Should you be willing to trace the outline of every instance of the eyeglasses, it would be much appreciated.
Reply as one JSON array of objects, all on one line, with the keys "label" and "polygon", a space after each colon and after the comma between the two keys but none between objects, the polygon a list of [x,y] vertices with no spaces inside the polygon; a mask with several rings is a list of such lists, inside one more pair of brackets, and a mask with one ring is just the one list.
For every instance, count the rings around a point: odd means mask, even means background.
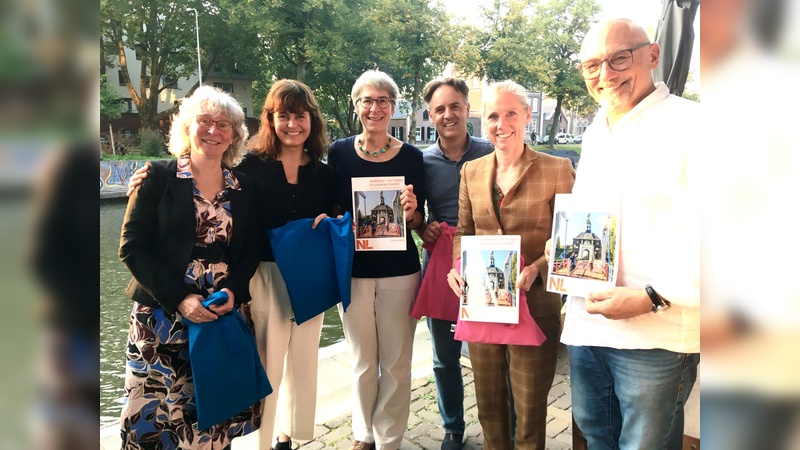
[{"label": "eyeglasses", "polygon": [[652,43],[646,42],[631,48],[621,50],[614,52],[602,59],[591,59],[578,64],[578,69],[582,77],[587,80],[595,79],[599,76],[603,63],[607,61],[609,68],[615,71],[620,71],[628,69],[632,65],[633,59],[633,52]]},{"label": "eyeglasses", "polygon": [[385,109],[389,107],[392,102],[391,98],[385,97],[380,97],[376,99],[369,97],[360,97],[357,101],[363,108],[367,109],[371,109],[376,102],[380,109]]},{"label": "eyeglasses", "polygon": [[196,121],[199,126],[203,128],[211,128],[212,125],[216,124],[216,128],[218,131],[225,132],[232,130],[233,126],[232,122],[224,121],[216,121],[206,116],[196,116]]}]

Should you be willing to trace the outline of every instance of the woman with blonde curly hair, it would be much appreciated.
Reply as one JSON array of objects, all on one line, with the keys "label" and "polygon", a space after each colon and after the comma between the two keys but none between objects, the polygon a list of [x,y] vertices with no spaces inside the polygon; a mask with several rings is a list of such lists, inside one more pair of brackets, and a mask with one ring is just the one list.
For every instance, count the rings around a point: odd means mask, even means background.
[{"label": "woman with blonde curly hair", "polygon": [[[242,109],[232,96],[204,85],[183,101],[172,125],[169,149],[178,159],[148,163],[150,173],[133,192],[128,204],[122,228],[119,255],[133,276],[125,293],[134,301],[126,354],[125,401],[121,416],[122,448],[229,449],[231,439],[255,431],[260,424],[261,400],[225,421],[202,430],[196,427],[197,415],[192,367],[189,361],[188,321],[207,325],[237,307],[252,328],[249,310],[249,281],[257,268],[259,243],[253,183],[247,176],[231,169],[242,157],[244,143],[248,135]],[[206,308],[202,303],[206,296],[219,291],[227,293],[227,303]]]}]

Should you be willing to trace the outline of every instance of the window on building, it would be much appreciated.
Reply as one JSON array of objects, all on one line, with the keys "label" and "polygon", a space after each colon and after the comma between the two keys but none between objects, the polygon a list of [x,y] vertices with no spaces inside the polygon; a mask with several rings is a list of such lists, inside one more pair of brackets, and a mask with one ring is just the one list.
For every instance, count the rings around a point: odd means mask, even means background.
[{"label": "window on building", "polygon": [[247,108],[243,108],[244,116],[245,118],[248,117],[247,114]]},{"label": "window on building", "polygon": [[421,140],[423,139],[422,132],[422,127],[418,126],[416,128],[416,136],[415,138],[417,142],[423,141]]},{"label": "window on building", "polygon": [[133,106],[132,99],[128,98],[122,98],[121,100],[126,106],[126,111],[124,112],[132,113],[133,111]]},{"label": "window on building", "polygon": [[424,110],[423,113],[423,120],[425,121],[429,121],[429,114],[428,110]]},{"label": "window on building", "polygon": [[435,127],[428,127],[428,141],[432,142],[436,141],[437,138],[436,131]]},{"label": "window on building", "polygon": [[404,136],[403,135],[404,131],[404,127],[391,127],[391,135],[395,138],[401,141],[405,142]]},{"label": "window on building", "polygon": [[214,82],[214,87],[221,89],[221,90],[230,94],[233,94],[234,92],[232,83],[228,83]]},{"label": "window on building", "polygon": [[537,97],[532,97],[531,100],[531,112],[534,113],[538,112],[539,110],[539,98]]},{"label": "window on building", "polygon": [[119,70],[118,71],[118,83],[120,86],[124,86],[126,85],[123,73],[121,69]]}]

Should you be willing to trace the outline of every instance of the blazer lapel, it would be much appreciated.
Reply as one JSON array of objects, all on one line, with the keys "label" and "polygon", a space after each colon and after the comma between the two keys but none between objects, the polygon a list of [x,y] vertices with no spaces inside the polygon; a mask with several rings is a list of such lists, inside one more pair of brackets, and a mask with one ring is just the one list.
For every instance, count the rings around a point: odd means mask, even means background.
[{"label": "blazer lapel", "polygon": [[174,200],[173,204],[178,211],[185,225],[189,228],[194,231],[197,225],[197,221],[194,210],[194,204],[192,190],[193,183],[191,179],[179,178],[172,175],[168,185],[169,190],[172,195]]},{"label": "blazer lapel", "polygon": [[[242,208],[243,194],[241,190],[233,189],[228,189],[228,197],[230,201],[231,213],[233,217],[234,229],[237,222],[237,220],[243,220]],[[230,243],[232,254],[238,253],[243,244],[243,233],[238,233],[233,231]],[[245,230],[246,228],[242,226],[240,229]]]},{"label": "blazer lapel", "polygon": [[524,178],[527,176],[529,170],[537,156],[535,152],[526,147],[524,151],[521,159],[522,167],[519,173],[517,178],[509,191],[505,194],[505,198],[508,199],[513,196],[522,180]]},{"label": "blazer lapel", "polygon": [[502,226],[498,218],[494,207],[493,192],[494,176],[496,165],[496,160],[494,156],[486,159],[482,169],[481,185],[478,195],[479,200],[476,204],[484,206],[483,212],[493,221],[492,229],[496,229],[500,232],[499,234],[503,233]]}]

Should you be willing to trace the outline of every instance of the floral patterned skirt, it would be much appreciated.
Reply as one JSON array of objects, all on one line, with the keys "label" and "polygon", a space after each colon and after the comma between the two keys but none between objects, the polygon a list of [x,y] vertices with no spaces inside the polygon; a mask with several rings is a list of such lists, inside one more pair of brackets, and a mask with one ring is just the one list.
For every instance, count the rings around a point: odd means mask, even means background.
[{"label": "floral patterned skirt", "polygon": [[[229,445],[232,438],[245,435],[258,429],[261,421],[261,400],[234,417],[205,430],[198,430],[192,371],[189,359],[188,330],[183,323],[180,313],[167,313],[161,308],[148,307],[134,302],[130,323],[130,328],[126,353],[126,373],[124,391],[124,403],[121,416],[122,449],[164,449],[222,450]],[[252,332],[253,326],[248,302],[239,308]]]}]

